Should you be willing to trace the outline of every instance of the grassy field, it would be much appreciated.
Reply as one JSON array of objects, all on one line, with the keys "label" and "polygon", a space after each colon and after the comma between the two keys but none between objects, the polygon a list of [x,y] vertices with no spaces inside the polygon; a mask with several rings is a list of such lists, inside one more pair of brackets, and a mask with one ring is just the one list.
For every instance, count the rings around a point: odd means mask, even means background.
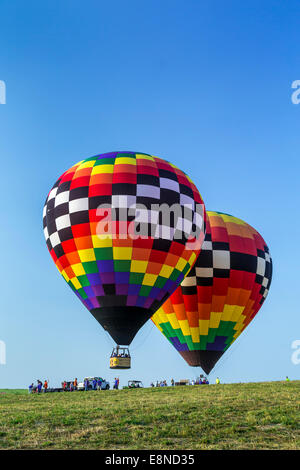
[{"label": "grassy field", "polygon": [[287,383],[282,382],[159,388],[112,391],[60,393],[33,395],[28,395],[27,391],[15,390],[0,390],[0,449],[7,449],[172,449],[300,449],[300,380]]}]

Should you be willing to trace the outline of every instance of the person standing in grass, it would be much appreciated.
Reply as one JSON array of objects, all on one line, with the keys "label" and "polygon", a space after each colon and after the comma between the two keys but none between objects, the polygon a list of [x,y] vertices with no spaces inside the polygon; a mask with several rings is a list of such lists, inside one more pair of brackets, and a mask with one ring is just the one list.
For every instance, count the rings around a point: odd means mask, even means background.
[{"label": "person standing in grass", "polygon": [[173,377],[171,380],[171,386],[174,386],[175,384]]},{"label": "person standing in grass", "polygon": [[29,384],[28,391],[30,395],[33,391],[34,386],[33,383],[30,385]]},{"label": "person standing in grass", "polygon": [[101,387],[102,381],[100,377],[97,381],[97,390],[101,390]]},{"label": "person standing in grass", "polygon": [[95,390],[96,390],[97,382],[98,381],[94,378],[92,382],[92,389]]},{"label": "person standing in grass", "polygon": [[77,390],[78,381],[76,377],[73,383],[75,391],[76,390]]},{"label": "person standing in grass", "polygon": [[286,380],[285,378],[286,382],[287,382],[291,381],[290,380],[288,376],[286,376]]},{"label": "person standing in grass", "polygon": [[48,382],[46,379],[44,382],[44,393],[46,393],[48,388]]},{"label": "person standing in grass", "polygon": [[216,379],[216,384],[220,384],[220,380],[218,376]]},{"label": "person standing in grass", "polygon": [[88,391],[89,382],[88,379],[85,379],[84,381],[85,391]]},{"label": "person standing in grass", "polygon": [[118,390],[119,384],[119,379],[117,378],[115,378],[114,383],[114,389]]},{"label": "person standing in grass", "polygon": [[38,383],[37,388],[38,393],[41,393],[42,387],[42,383],[39,379]]}]

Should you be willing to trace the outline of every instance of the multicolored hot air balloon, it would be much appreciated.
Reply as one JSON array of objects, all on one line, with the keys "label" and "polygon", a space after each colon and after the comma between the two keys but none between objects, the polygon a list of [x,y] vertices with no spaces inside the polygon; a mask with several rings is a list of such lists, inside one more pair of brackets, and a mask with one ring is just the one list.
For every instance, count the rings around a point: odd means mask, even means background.
[{"label": "multicolored hot air balloon", "polygon": [[194,266],[178,288],[154,315],[151,319],[173,345],[190,366],[201,366],[206,373],[210,372],[220,358],[253,319],[261,307],[269,291],[272,275],[272,262],[267,245],[259,233],[249,225],[238,218],[222,213],[208,211],[206,236],[199,256]]},{"label": "multicolored hot air balloon", "polygon": [[[167,161],[150,155],[130,152],[115,152],[95,156],[84,160],[71,167],[55,183],[46,200],[43,216],[44,231],[49,251],[58,269],[68,284],[85,306],[112,337],[118,345],[129,345],[138,331],[143,325],[174,291],[188,272],[198,256],[205,234],[205,209],[199,192],[187,175]],[[181,210],[180,217],[173,216],[167,217],[167,209],[174,205]]]}]

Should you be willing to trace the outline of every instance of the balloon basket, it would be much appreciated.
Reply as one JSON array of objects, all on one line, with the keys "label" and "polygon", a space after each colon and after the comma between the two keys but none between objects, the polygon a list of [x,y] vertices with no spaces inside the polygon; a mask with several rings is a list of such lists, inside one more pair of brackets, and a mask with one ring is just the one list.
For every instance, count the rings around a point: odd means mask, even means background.
[{"label": "balloon basket", "polygon": [[118,345],[113,349],[110,359],[110,369],[130,369],[131,367],[131,358],[130,354],[129,349],[128,347],[122,347]]}]

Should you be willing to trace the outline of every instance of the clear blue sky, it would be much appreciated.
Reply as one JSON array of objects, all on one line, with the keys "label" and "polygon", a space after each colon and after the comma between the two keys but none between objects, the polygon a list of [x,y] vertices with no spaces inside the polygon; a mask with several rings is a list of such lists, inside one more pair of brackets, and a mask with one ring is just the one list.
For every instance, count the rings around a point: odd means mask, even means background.
[{"label": "clear blue sky", "polygon": [[[300,3],[296,0],[245,0],[202,0],[100,1],[56,0],[0,1],[0,79],[5,81],[7,89],[7,105],[0,105],[1,210],[0,339],[7,344],[7,365],[0,365],[0,387],[26,387],[32,380],[48,377],[53,384],[72,377],[99,374],[110,380],[115,376],[107,364],[113,343],[59,275],[48,253],[42,231],[42,209],[46,195],[59,175],[77,161],[95,154],[118,150],[133,150],[157,155],[171,161],[192,176],[200,191],[208,209],[227,212],[243,219],[260,231],[270,247],[274,263],[274,275],[269,297],[254,321],[223,357],[210,376],[213,381],[218,374],[223,381],[255,381],[280,379],[288,374],[292,378],[300,378],[300,367],[291,363],[291,341],[300,338],[299,293],[299,195],[300,107],[291,103],[291,83],[300,78]],[[152,379],[193,378],[200,372],[189,367],[150,321],[140,332],[132,344],[133,366],[131,371],[119,373],[122,386],[128,379],[141,379],[148,385]]]}]

